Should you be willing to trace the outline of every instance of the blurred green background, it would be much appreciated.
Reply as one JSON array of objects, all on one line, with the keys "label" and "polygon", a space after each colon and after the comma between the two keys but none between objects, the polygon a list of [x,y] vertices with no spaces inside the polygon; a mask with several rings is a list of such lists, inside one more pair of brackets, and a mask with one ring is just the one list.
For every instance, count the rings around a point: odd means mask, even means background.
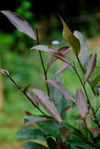
[{"label": "blurred green background", "polygon": [[[96,51],[98,55],[98,61],[97,65],[100,66],[100,8],[98,0],[95,2],[91,0],[85,1],[87,0],[71,0],[65,1],[63,0],[58,2],[50,1],[46,2],[40,1],[21,0],[9,1],[8,5],[5,0],[4,0],[0,7],[0,10],[8,9],[14,11],[19,14],[23,17],[31,24],[33,28],[38,27],[39,29],[40,44],[44,44],[52,46],[51,43],[53,40],[57,40],[60,42],[60,46],[64,46],[68,44],[63,40],[62,35],[62,26],[57,14],[58,13],[62,16],[69,26],[72,31],[77,30],[83,33],[87,40],[89,48],[89,53]],[[36,43],[26,36],[15,29],[7,19],[7,18],[0,14],[0,68],[7,69],[15,81],[20,85],[24,86],[30,83],[32,87],[41,89],[46,90],[45,84],[43,78],[39,75],[43,73],[38,52],[34,51],[30,52],[29,49]],[[35,110],[35,109],[27,99],[23,96],[21,92],[16,89],[16,88],[10,81],[7,77],[0,75],[0,118],[0,149],[16,149],[20,148],[19,144],[22,143],[16,140],[15,134],[18,129],[23,126],[24,111],[28,111],[33,114],[39,112]],[[80,84],[77,78],[73,76],[73,71],[69,68],[61,75],[64,85],[68,87],[73,93],[75,95],[76,88],[80,86]],[[54,71],[58,68],[59,63],[55,63],[50,69],[48,77],[52,79]],[[43,56],[45,64],[46,65],[48,61],[49,57],[47,54],[43,53]],[[73,54],[69,54],[69,58],[74,59]],[[95,73],[100,73],[99,68],[96,68]],[[91,97],[91,90],[88,91]]]}]

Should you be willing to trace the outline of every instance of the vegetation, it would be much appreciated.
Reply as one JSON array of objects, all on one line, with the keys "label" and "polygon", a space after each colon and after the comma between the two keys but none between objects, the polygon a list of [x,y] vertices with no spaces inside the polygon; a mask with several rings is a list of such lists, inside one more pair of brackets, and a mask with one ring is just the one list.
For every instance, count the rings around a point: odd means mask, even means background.
[{"label": "vegetation", "polygon": [[[39,149],[67,149],[65,148],[74,149],[84,149],[88,148],[93,149],[99,149],[100,143],[100,121],[99,110],[100,103],[99,98],[100,92],[99,94],[100,83],[99,85],[100,77],[99,73],[93,79],[92,75],[95,70],[97,62],[97,56],[96,51],[88,56],[88,49],[86,41],[80,32],[76,31],[73,34],[65,22],[59,14],[59,17],[63,25],[63,38],[71,45],[58,48],[56,51],[52,48],[46,45],[41,45],[39,42],[39,35],[37,27],[35,33],[30,25],[20,16],[10,11],[1,11],[11,22],[16,28],[30,37],[36,41],[36,45],[31,48],[31,51],[35,50],[39,51],[40,58],[44,74],[41,76],[44,78],[44,82],[46,86],[47,93],[44,92],[44,89],[42,90],[34,88],[30,88],[31,84],[24,86],[19,85],[11,76],[8,71],[9,70],[1,69],[0,70],[1,73],[7,76],[24,95],[41,114],[32,114],[28,111],[25,112],[26,114],[24,121],[26,126],[20,130],[16,134],[17,138],[24,140],[32,140],[21,145],[26,149],[34,148]],[[80,83],[79,87],[75,90],[75,95],[67,88],[63,84],[59,76],[57,75],[69,69],[73,72],[72,78],[77,77]],[[52,80],[49,80],[48,75],[48,71],[53,63],[59,59],[62,63],[60,68],[56,71]],[[42,50],[51,56],[46,68],[44,61],[43,55]],[[69,59],[65,57],[70,53],[70,52],[74,52],[74,59]],[[80,64],[80,70],[77,66],[76,62]],[[71,87],[73,91],[74,82]],[[89,88],[91,91],[91,95],[89,95]],[[71,117],[71,122],[69,122],[69,117]]]}]

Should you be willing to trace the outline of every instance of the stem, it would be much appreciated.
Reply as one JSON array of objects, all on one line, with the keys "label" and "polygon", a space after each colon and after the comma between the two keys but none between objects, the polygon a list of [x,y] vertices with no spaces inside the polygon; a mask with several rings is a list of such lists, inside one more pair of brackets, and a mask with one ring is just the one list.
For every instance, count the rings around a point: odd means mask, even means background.
[{"label": "stem", "polygon": [[24,87],[22,87],[15,82],[8,73],[5,72],[5,73],[8,77],[15,85],[25,96],[28,100],[29,99],[30,102],[39,110],[42,114],[48,116],[35,104],[29,96],[28,96],[23,88]]},{"label": "stem", "polygon": [[[40,50],[39,53],[40,57],[43,70],[45,78],[46,81],[47,79],[47,72],[45,68],[45,66],[43,60],[42,53]],[[36,44],[39,45],[39,39],[38,28],[36,28],[36,36],[37,34]],[[46,82],[46,85],[48,96],[50,96],[48,84]]]},{"label": "stem", "polygon": [[[85,74],[85,71],[78,57],[79,56],[76,56],[78,61],[83,73]],[[91,88],[94,94],[95,96],[95,92],[93,88]],[[91,87],[89,80],[86,82],[88,82],[90,87]]]},{"label": "stem", "polygon": [[[96,114],[92,107],[88,97],[88,95],[83,82],[82,81],[82,80],[77,70],[74,62],[73,61],[74,66],[72,66],[73,69],[76,73],[80,81],[85,93],[87,100],[87,102],[92,112],[95,119],[97,119],[96,116]],[[98,126],[100,129],[100,124],[97,122],[99,121],[95,121],[95,122]]]}]

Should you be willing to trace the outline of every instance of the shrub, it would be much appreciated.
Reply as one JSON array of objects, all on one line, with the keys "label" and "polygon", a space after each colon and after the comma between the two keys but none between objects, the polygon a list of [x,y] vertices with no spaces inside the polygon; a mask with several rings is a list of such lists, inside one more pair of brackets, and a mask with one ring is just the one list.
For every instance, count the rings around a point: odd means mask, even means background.
[{"label": "shrub", "polygon": [[[47,94],[41,90],[33,88],[30,88],[30,83],[26,86],[21,86],[14,81],[7,70],[3,69],[0,69],[0,72],[6,75],[16,86],[26,97],[33,105],[36,108],[40,111],[41,115],[33,115],[26,110],[25,123],[24,128],[20,129],[16,134],[17,138],[24,140],[32,140],[21,145],[26,149],[74,149],[99,149],[100,143],[100,123],[99,108],[100,104],[99,99],[99,90],[100,86],[99,82],[100,78],[100,75],[97,75],[94,81],[91,76],[95,69],[96,65],[97,54],[94,51],[88,58],[88,49],[86,41],[80,32],[76,31],[75,30],[74,35],[60,15],[59,17],[63,25],[63,37],[70,45],[70,47],[68,46],[61,47],[55,51],[54,49],[46,45],[39,45],[39,35],[37,27],[35,33],[27,22],[20,16],[10,11],[1,11],[11,22],[16,28],[30,37],[36,41],[36,45],[30,49],[39,51],[39,53],[44,73],[43,78],[44,78],[47,90]],[[72,68],[79,80],[81,84],[81,88],[77,88],[76,93],[76,97],[62,84],[61,80],[58,76],[61,72],[65,71],[68,67]],[[56,71],[52,80],[48,80],[48,71],[51,65],[58,59],[62,61],[61,67]],[[70,109],[74,109],[77,108],[77,116],[72,117],[73,122],[75,120],[78,126],[73,126],[67,122],[66,117]],[[84,75],[84,77],[80,75],[80,71],[76,65],[76,61],[72,61],[66,58],[66,55],[71,51],[73,51],[75,57],[79,63],[81,70]],[[47,67],[45,67],[44,62],[42,55],[42,51],[48,53],[51,57],[48,63]],[[86,84],[88,84],[93,92],[93,97],[92,95],[90,100],[87,89],[86,88]],[[72,76],[74,77],[74,72]]]}]

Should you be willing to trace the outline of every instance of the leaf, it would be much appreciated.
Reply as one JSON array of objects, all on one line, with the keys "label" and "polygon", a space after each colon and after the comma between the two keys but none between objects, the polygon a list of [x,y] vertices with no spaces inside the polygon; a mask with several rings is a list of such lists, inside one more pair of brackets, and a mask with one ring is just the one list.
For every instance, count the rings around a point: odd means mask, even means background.
[{"label": "leaf", "polygon": [[36,97],[30,93],[26,93],[27,95],[33,103],[37,106],[38,106],[38,102]]},{"label": "leaf", "polygon": [[79,113],[82,120],[85,120],[87,115],[88,115],[88,108],[87,108],[84,95],[81,89],[79,87],[76,92],[76,104],[78,108]]},{"label": "leaf", "polygon": [[36,40],[36,37],[34,32],[32,28],[28,23],[25,19],[24,21],[24,18],[23,18],[17,14],[13,12],[8,10],[3,10],[5,11],[0,11],[2,13],[6,16],[15,27],[20,31],[24,33],[33,39]]},{"label": "leaf", "polygon": [[43,91],[36,89],[31,89],[31,90],[35,95],[36,96],[38,101],[48,113],[52,115],[54,119],[60,123],[62,122],[60,115],[57,109],[54,104],[50,99]]},{"label": "leaf", "polygon": [[30,139],[39,140],[45,140],[43,132],[42,133],[39,129],[31,127],[26,127],[24,128],[23,128],[17,131],[16,136],[17,139],[24,140]]},{"label": "leaf", "polygon": [[46,80],[47,83],[51,86],[56,87],[54,88],[58,89],[59,92],[63,95],[65,99],[70,100],[74,102],[75,102],[75,100],[73,96],[70,92],[70,90],[69,92],[67,88],[66,88],[60,83],[54,80]]},{"label": "leaf", "polygon": [[80,42],[79,41],[74,35],[71,31],[68,26],[60,15],[59,16],[61,21],[63,25],[63,38],[72,46],[73,52],[74,52],[77,57],[80,51]]},{"label": "leaf", "polygon": [[48,46],[42,45],[37,45],[33,47],[32,46],[31,50],[36,50],[43,51],[51,55],[53,55],[55,52],[53,49]]},{"label": "leaf", "polygon": [[[35,122],[35,123],[38,127],[38,128],[44,132],[46,133],[44,134],[47,134],[49,136],[53,136],[53,137],[61,139],[60,132],[59,131],[59,127],[61,127],[61,125],[54,121],[43,121],[45,122],[42,121],[40,122]],[[25,116],[25,120],[24,118],[25,123],[28,123],[26,122],[34,118],[39,117],[41,116]],[[49,118],[48,116],[47,118]]]},{"label": "leaf", "polygon": [[93,88],[97,85],[96,84],[100,81],[100,74],[98,75],[97,75],[95,79],[90,83],[92,89]]},{"label": "leaf", "polygon": [[[59,52],[64,55],[65,55],[73,48],[69,47],[65,46],[66,47],[63,47],[57,50]],[[47,71],[51,65],[52,64],[58,59],[56,57],[52,57],[49,61],[47,65]]]},{"label": "leaf", "polygon": [[93,72],[96,66],[96,60],[97,54],[95,52],[91,55],[90,56],[87,63],[87,71],[85,75],[85,83],[87,81]]},{"label": "leaf", "polygon": [[6,74],[10,75],[9,74],[8,70],[2,69],[0,69],[0,72],[3,74],[8,75]]},{"label": "leaf", "polygon": [[37,117],[39,118],[35,118],[28,121],[25,125],[26,126],[33,124],[37,122],[46,121],[51,121],[51,119],[44,117]]},{"label": "leaf", "polygon": [[88,46],[86,40],[83,36],[79,31],[74,31],[74,35],[79,39],[81,48],[79,53],[78,56],[79,59],[82,65],[82,66],[86,66],[85,65],[87,61],[88,51]]},{"label": "leaf", "polygon": [[[49,91],[51,100],[54,101],[54,102],[56,106],[56,107],[61,114],[61,118],[64,119],[66,118],[66,112],[64,113],[62,113],[62,111],[67,105],[67,100],[65,100],[61,93],[55,88],[51,86],[49,86]],[[61,83],[62,83],[61,79],[59,76],[57,78],[56,76],[56,80]]]},{"label": "leaf", "polygon": [[32,142],[28,142],[21,145],[21,146],[25,148],[26,149],[46,149],[48,148],[40,144]]},{"label": "leaf", "polygon": [[55,76],[56,77],[58,77],[56,76],[60,74],[60,73],[65,71],[70,65],[66,63],[63,63],[60,68],[56,71]]}]

